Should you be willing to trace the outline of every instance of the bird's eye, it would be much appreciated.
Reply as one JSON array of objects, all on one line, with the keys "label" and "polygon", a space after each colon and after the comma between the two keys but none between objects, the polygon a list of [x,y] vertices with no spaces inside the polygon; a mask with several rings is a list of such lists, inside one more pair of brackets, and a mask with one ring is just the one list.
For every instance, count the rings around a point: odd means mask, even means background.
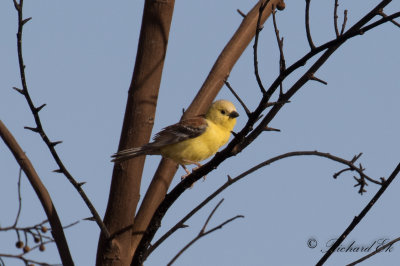
[{"label": "bird's eye", "polygon": [[225,113],[225,110],[221,110],[221,112],[220,110],[221,114],[225,115],[226,111]]}]

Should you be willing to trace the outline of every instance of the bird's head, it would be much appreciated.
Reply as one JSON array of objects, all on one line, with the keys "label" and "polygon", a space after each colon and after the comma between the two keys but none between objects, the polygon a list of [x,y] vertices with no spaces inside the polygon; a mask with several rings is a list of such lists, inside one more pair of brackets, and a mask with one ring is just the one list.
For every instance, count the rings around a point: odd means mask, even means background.
[{"label": "bird's head", "polygon": [[218,100],[213,103],[209,109],[206,115],[206,118],[219,125],[224,127],[229,130],[232,131],[234,126],[236,123],[236,119],[239,115],[235,107],[232,102],[225,100]]}]

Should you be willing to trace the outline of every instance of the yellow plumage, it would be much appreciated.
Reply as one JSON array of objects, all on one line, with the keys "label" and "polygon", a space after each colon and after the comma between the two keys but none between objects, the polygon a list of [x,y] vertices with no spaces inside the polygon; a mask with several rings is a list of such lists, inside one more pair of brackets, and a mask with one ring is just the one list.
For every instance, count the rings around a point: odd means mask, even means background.
[{"label": "yellow plumage", "polygon": [[120,162],[141,155],[152,155],[159,154],[164,157],[169,158],[180,164],[189,173],[184,164],[195,164],[201,166],[198,162],[204,160],[213,155],[218,151],[220,147],[226,144],[235,125],[238,114],[235,107],[231,102],[224,100],[220,100],[213,103],[207,112],[205,116],[199,116],[185,120],[165,128],[155,136],[154,141],[141,147],[124,150],[113,155],[113,161]]}]

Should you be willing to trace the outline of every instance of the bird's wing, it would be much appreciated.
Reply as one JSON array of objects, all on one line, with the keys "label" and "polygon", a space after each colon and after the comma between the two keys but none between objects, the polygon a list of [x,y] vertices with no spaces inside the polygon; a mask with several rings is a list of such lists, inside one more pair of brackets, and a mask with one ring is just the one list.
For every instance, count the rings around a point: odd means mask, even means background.
[{"label": "bird's wing", "polygon": [[196,137],[204,133],[208,125],[206,119],[202,116],[198,116],[196,117],[183,120],[178,123],[171,125],[165,128],[154,136],[152,143],[148,144],[149,145],[160,148],[166,145],[172,144]]}]

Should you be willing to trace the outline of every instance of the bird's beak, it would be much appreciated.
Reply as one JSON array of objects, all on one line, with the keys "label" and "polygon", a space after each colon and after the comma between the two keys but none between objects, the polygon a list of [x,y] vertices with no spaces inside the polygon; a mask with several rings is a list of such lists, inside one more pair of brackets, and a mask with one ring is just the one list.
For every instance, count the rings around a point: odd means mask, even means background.
[{"label": "bird's beak", "polygon": [[239,116],[239,113],[235,111],[232,111],[229,115],[230,118],[235,118]]}]

